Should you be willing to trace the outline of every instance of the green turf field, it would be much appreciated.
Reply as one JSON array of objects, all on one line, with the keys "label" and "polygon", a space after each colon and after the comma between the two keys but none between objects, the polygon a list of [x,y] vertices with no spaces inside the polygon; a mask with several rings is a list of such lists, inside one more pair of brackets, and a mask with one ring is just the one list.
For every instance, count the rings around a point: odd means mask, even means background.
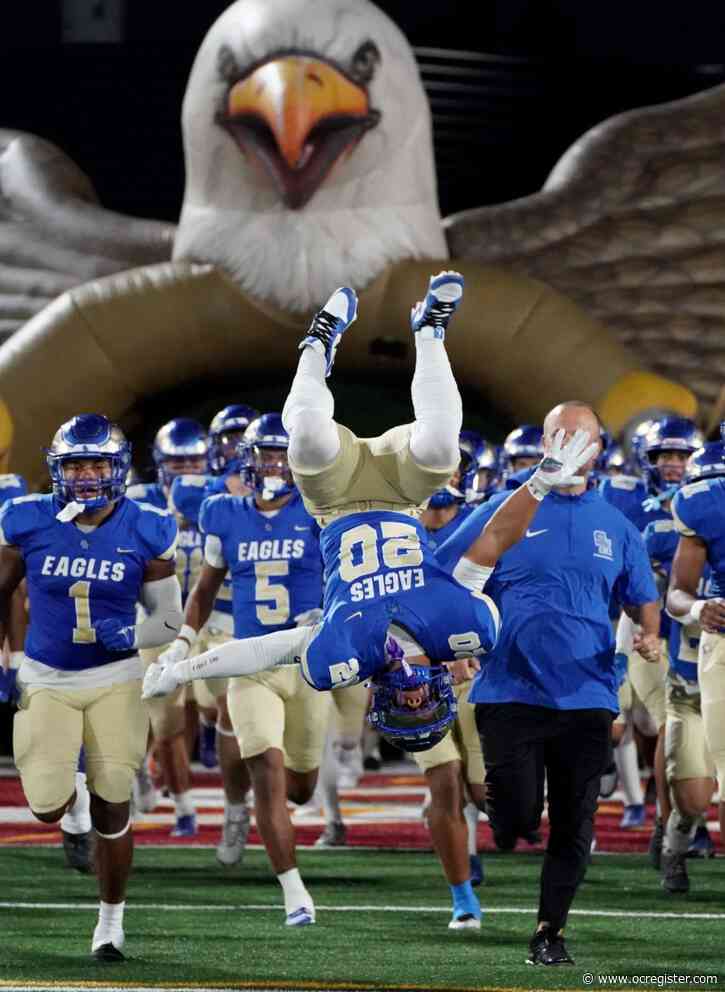
[{"label": "green turf field", "polygon": [[[219,987],[274,984],[278,987],[417,987],[422,989],[603,988],[599,975],[718,975],[717,983],[690,985],[660,980],[660,987],[725,988],[725,859],[689,862],[693,894],[676,900],[661,893],[658,877],[641,856],[596,856],[578,896],[568,929],[569,949],[578,964],[572,968],[534,969],[524,963],[527,941],[534,926],[540,856],[494,855],[486,857],[487,882],[480,892],[488,911],[481,932],[448,932],[449,896],[434,856],[424,853],[356,851],[340,852],[300,852],[300,868],[317,904],[318,925],[297,930],[284,928],[280,889],[261,851],[248,851],[243,867],[226,872],[214,864],[213,850],[138,848],[126,915],[127,963],[103,966],[89,959],[90,938],[95,921],[95,881],[62,867],[62,851],[49,848],[5,848],[0,853],[0,987],[4,984],[101,982],[123,987],[161,985]],[[609,987],[656,988],[657,982],[612,982]]]}]

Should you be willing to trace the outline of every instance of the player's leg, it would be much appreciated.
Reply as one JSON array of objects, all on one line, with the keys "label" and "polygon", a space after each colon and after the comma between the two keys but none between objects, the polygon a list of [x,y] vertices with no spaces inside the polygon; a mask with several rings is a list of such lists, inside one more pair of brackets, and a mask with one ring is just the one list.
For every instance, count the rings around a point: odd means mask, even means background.
[{"label": "player's leg", "polygon": [[238,863],[242,858],[251,823],[247,796],[251,788],[251,778],[245,761],[241,758],[238,741],[229,712],[227,698],[229,680],[208,680],[207,684],[225,687],[223,692],[217,696],[217,749],[224,793],[224,822],[221,840],[216,850],[216,858],[223,865],[230,866]]},{"label": "player's leg", "polygon": [[356,777],[353,762],[359,750],[368,702],[368,690],[363,683],[335,690],[332,694],[331,715],[325,749],[320,770],[320,787],[325,823],[325,830],[315,843],[315,847],[335,847],[344,846],[346,842],[346,830],[342,818],[339,799],[338,786],[345,788],[354,787],[343,779],[344,773]]},{"label": "player's leg", "polygon": [[431,278],[426,299],[414,307],[411,317],[416,347],[415,369],[411,389],[415,418],[410,441],[411,454],[418,465],[428,469],[453,471],[457,467],[459,459],[458,439],[462,423],[462,402],[444,345],[445,331],[448,321],[461,300],[463,291],[463,278],[456,272],[444,272]]},{"label": "player's leg", "polygon": [[240,753],[248,767],[254,791],[256,824],[272,868],[283,888],[287,925],[300,925],[314,922],[314,906],[297,870],[294,830],[287,804],[288,785],[284,759],[285,699],[289,693],[290,676],[299,677],[297,668],[266,673],[253,678],[234,679],[230,684],[228,696],[229,711],[239,744]]},{"label": "player's leg", "polygon": [[85,753],[81,747],[75,779],[76,799],[62,817],[59,825],[61,830],[62,840],[67,865],[83,874],[93,872],[93,853],[95,844],[93,836],[90,812],[90,794],[87,787],[85,763]]},{"label": "player's leg", "polygon": [[[147,703],[154,737],[156,756],[163,773],[165,784],[174,803],[175,813],[175,824],[171,832],[171,836],[193,836],[196,832],[196,816],[191,790],[190,764],[185,732],[186,725],[185,688],[181,685],[170,695]],[[145,670],[149,670],[164,648],[140,651]]]},{"label": "player's leg", "polygon": [[[216,695],[207,685],[206,680],[197,680],[193,686],[193,696],[198,716],[198,724],[195,728],[191,725],[187,715],[186,727],[188,733],[190,729],[195,731],[194,736],[198,736],[198,754],[200,763],[207,768],[212,769],[218,767],[217,740],[216,728],[218,721]],[[204,651],[208,645],[203,640],[194,647]],[[193,755],[193,742],[190,750]]]},{"label": "player's leg", "polygon": [[96,870],[99,886],[100,902],[98,922],[93,935],[92,952],[98,959],[108,961],[124,960],[121,951],[124,941],[123,920],[127,884],[132,864],[133,846],[130,813],[130,800],[135,773],[142,761],[145,753],[149,720],[147,711],[140,699],[140,682],[133,681],[89,692],[84,712],[84,743],[86,754],[88,784],[91,795],[91,816],[97,836],[96,851]]},{"label": "player's leg", "polygon": [[703,633],[700,643],[698,661],[698,671],[701,694],[701,706],[705,736],[709,752],[715,767],[719,790],[719,812],[721,845],[725,844],[725,637],[719,634]]},{"label": "player's leg", "polygon": [[76,802],[76,776],[79,754],[83,739],[83,724],[82,699],[78,693],[58,691],[40,687],[29,687],[22,692],[13,726],[13,753],[25,795],[33,815],[44,823],[56,823]]}]

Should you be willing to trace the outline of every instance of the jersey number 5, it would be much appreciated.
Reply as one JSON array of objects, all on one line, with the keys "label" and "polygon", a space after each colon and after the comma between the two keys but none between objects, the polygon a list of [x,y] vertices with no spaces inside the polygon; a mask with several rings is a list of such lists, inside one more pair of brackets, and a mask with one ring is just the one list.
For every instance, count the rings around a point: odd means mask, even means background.
[{"label": "jersey number 5", "polygon": [[68,595],[75,600],[76,625],[73,629],[73,643],[96,643],[96,632],[91,624],[90,601],[90,593],[91,583],[87,581],[77,581],[68,588]]}]

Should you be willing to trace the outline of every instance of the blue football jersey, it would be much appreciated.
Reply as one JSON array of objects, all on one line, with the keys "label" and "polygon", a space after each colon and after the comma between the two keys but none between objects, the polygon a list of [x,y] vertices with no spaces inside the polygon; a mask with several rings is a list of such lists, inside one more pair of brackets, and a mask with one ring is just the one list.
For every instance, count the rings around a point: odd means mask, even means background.
[{"label": "blue football jersey", "polygon": [[[203,539],[199,530],[197,521],[187,517],[185,513],[179,513],[177,518],[178,524],[178,540],[176,554],[176,572],[182,594],[182,604],[184,604],[199,575],[203,562]],[[127,491],[128,497],[136,502],[175,512],[173,503],[159,483],[133,485]],[[204,480],[204,476],[194,477]]]},{"label": "blue football jersey", "polygon": [[93,531],[85,533],[73,523],[62,523],[55,518],[61,507],[51,495],[32,495],[7,502],[0,512],[0,530],[3,543],[19,547],[24,559],[32,621],[27,632],[25,651],[29,658],[64,671],[80,671],[131,656],[137,652],[109,652],[96,638],[94,623],[100,619],[112,618],[133,626],[146,567],[152,559],[173,557],[177,531],[174,514],[122,498],[111,516]]},{"label": "blue football jersey", "polygon": [[[169,499],[169,504],[176,513],[193,528],[193,536],[189,534],[190,543],[187,548],[184,544],[184,530],[182,525],[179,542],[180,550],[184,552],[185,561],[177,560],[178,565],[177,572],[183,571],[185,575],[179,575],[184,601],[196,581],[203,565],[203,536],[199,529],[199,519],[202,503],[208,496],[227,492],[224,477],[217,476],[184,474],[176,477],[172,483]],[[214,605],[214,610],[232,616],[232,586],[231,575],[227,572]]]},{"label": "blue football jersey", "polygon": [[518,471],[507,476],[501,488],[505,491],[509,492],[518,489],[529,480],[536,470],[539,465],[533,465]]},{"label": "blue football jersey", "polygon": [[717,598],[725,596],[725,517],[725,479],[713,478],[695,482],[680,489],[673,499],[672,512],[678,532],[686,536],[696,536],[705,543],[707,560],[710,567],[710,598]]},{"label": "blue football jersey", "polygon": [[320,554],[318,525],[305,509],[300,496],[295,493],[291,500],[271,517],[266,517],[257,508],[253,496],[240,497],[227,494],[218,494],[203,501],[199,519],[203,536],[214,535],[221,541],[222,552],[232,578],[232,605],[235,638],[243,638],[295,626],[294,616],[320,606],[322,598],[322,560]]},{"label": "blue football jersey", "polygon": [[27,481],[21,476],[16,474],[0,474],[0,506],[4,505],[8,500],[26,495],[28,491]]},{"label": "blue football jersey", "polygon": [[[618,710],[613,631],[608,609],[613,595],[621,602],[634,605],[658,600],[657,593],[643,540],[633,525],[616,509],[602,499],[595,489],[576,497],[552,493],[542,501],[523,539],[502,555],[485,587],[502,612],[502,631],[499,642],[474,680],[470,696],[471,702],[517,702],[562,709],[593,708]],[[479,535],[489,519],[509,494],[503,492],[478,508],[437,552],[439,562],[450,571]]]},{"label": "blue football jersey", "polygon": [[499,630],[498,610],[487,596],[473,593],[459,584],[437,564],[424,527],[413,517],[389,511],[372,511],[344,516],[327,525],[322,532],[321,542],[326,574],[324,622],[303,658],[303,675],[314,687],[322,690],[363,681],[385,666],[384,645],[389,625],[396,624],[407,630],[432,661],[448,661],[458,657],[484,654],[495,645]]},{"label": "blue football jersey", "polygon": [[[667,636],[668,646],[669,667],[692,683],[698,680],[697,661],[699,642],[699,627],[696,623],[686,627],[674,620],[668,617],[668,624],[665,630],[662,625],[660,631],[661,636]],[[679,538],[679,534],[674,519],[667,521],[656,521],[647,526],[644,537],[647,549],[653,564],[669,577]],[[710,567],[706,564],[698,586],[698,595],[705,599],[712,596],[710,585]]]},{"label": "blue football jersey", "polygon": [[434,550],[442,545],[468,517],[473,512],[474,506],[463,504],[458,506],[458,511],[456,515],[442,527],[433,530],[425,528],[427,534],[429,546]]},{"label": "blue football jersey", "polygon": [[667,510],[661,508],[645,509],[643,504],[648,498],[647,489],[643,481],[633,476],[621,475],[602,478],[599,488],[599,492],[606,501],[621,511],[635,526],[642,534],[648,523],[660,519],[669,519],[671,515]]}]

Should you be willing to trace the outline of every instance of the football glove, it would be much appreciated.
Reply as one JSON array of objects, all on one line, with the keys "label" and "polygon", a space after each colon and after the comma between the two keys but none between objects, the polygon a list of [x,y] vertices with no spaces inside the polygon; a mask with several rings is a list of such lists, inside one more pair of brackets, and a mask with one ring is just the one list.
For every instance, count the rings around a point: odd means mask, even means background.
[{"label": "football glove", "polygon": [[120,620],[109,618],[97,621],[94,625],[97,638],[108,650],[121,652],[136,649],[136,625],[124,625]]},{"label": "football glove", "polygon": [[191,650],[190,645],[186,639],[177,638],[162,652],[158,659],[158,664],[164,666],[168,666],[185,659]]},{"label": "football glove", "polygon": [[588,432],[579,428],[565,444],[565,432],[562,428],[554,435],[549,451],[527,483],[527,487],[534,498],[540,501],[554,488],[571,486],[583,483],[586,478],[577,474],[578,470],[595,455],[599,447],[598,442],[589,442],[590,436]]},{"label": "football glove", "polygon": [[143,680],[141,698],[145,700],[166,696],[174,692],[183,682],[176,673],[175,665],[165,665],[155,661],[147,668]]}]

